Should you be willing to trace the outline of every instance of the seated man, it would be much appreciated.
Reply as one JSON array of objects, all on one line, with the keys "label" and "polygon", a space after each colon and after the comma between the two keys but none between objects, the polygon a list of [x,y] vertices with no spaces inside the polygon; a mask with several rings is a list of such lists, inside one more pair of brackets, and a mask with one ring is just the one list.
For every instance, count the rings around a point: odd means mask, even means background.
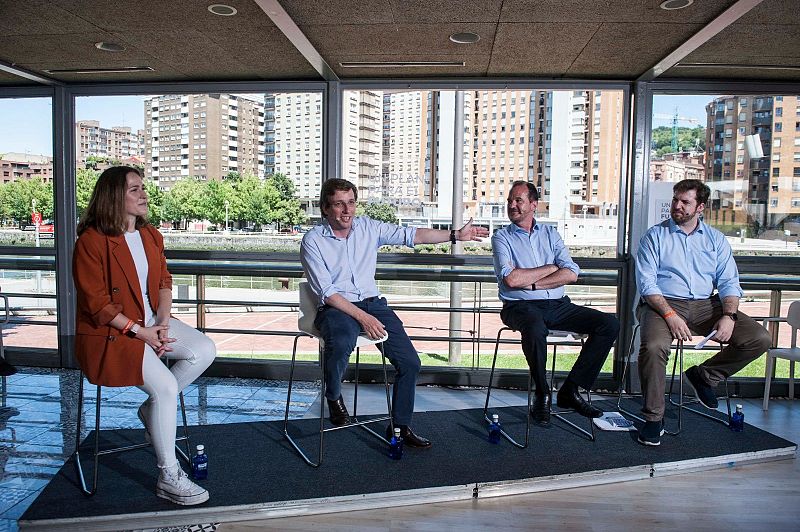
[{"label": "seated man", "polygon": [[637,284],[642,300],[637,308],[637,316],[641,329],[641,343],[639,355],[639,372],[644,399],[643,414],[646,421],[638,436],[638,441],[643,445],[659,446],[664,424],[666,367],[672,340],[689,340],[693,334],[705,336],[715,330],[714,340],[729,343],[723,350],[700,365],[687,368],[685,375],[703,405],[714,410],[718,405],[714,389],[720,381],[732,375],[760,356],[770,346],[770,337],[766,330],[745,314],[737,311],[741,294],[738,272],[730,245],[722,233],[704,223],[700,218],[711,190],[699,180],[687,179],[675,184],[669,219],[650,228],[641,239],[636,259]]},{"label": "seated man", "polygon": [[457,231],[402,227],[355,215],[356,210],[357,190],[353,184],[343,179],[329,179],[323,183],[320,194],[320,207],[324,220],[304,236],[301,246],[301,260],[311,287],[319,297],[320,308],[314,325],[321,331],[324,344],[326,396],[332,424],[339,426],[349,422],[349,416],[341,396],[341,382],[358,336],[363,333],[372,339],[383,338],[388,332],[388,338],[383,344],[384,353],[397,370],[393,393],[393,425],[400,428],[406,445],[414,447],[430,447],[430,441],[413,433],[410,427],[414,405],[415,385],[421,362],[397,315],[390,309],[376,286],[375,275],[378,247],[385,245],[405,245],[411,247],[417,244],[478,240],[489,235],[485,228],[474,227],[471,221]]},{"label": "seated man", "polygon": [[501,318],[506,325],[521,333],[522,345],[535,385],[535,401],[531,411],[535,423],[546,426],[550,423],[550,390],[545,376],[547,348],[546,338],[550,329],[571,331],[589,335],[576,362],[556,396],[558,407],[573,409],[584,416],[591,418],[602,416],[602,411],[586,402],[579,393],[579,387],[590,390],[619,332],[619,321],[612,315],[573,304],[565,294],[564,286],[577,281],[579,270],[554,227],[536,224],[535,215],[538,203],[538,191],[532,183],[517,181],[512,184],[507,203],[507,211],[511,224],[495,233],[492,239],[495,272],[498,282],[499,296],[503,303]]}]

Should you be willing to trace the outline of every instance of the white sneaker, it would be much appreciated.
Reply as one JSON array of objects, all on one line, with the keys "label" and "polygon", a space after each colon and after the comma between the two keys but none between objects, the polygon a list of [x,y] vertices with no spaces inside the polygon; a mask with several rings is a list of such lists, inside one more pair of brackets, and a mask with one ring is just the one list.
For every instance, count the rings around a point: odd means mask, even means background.
[{"label": "white sneaker", "polygon": [[157,496],[163,498],[180,505],[193,505],[203,503],[209,499],[209,495],[208,491],[190,480],[178,463],[170,468],[161,468],[156,491]]},{"label": "white sneaker", "polygon": [[145,420],[147,415],[147,409],[149,409],[149,400],[144,401],[137,411],[137,415],[145,430],[144,436],[147,443],[151,443],[151,436]]}]

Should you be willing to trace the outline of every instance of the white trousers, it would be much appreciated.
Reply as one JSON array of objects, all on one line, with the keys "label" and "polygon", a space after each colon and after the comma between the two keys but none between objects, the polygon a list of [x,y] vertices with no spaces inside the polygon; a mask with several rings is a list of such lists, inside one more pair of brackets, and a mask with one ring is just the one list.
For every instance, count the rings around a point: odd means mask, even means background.
[{"label": "white trousers", "polygon": [[142,368],[144,384],[138,387],[149,395],[144,412],[146,425],[151,437],[151,442],[156,454],[159,467],[171,467],[177,463],[175,451],[177,394],[190,384],[208,368],[216,356],[216,347],[213,341],[202,333],[172,317],[169,322],[168,336],[176,340],[168,345],[173,350],[165,353],[165,357],[176,361],[170,368],[163,363],[149,345],[145,345]]}]

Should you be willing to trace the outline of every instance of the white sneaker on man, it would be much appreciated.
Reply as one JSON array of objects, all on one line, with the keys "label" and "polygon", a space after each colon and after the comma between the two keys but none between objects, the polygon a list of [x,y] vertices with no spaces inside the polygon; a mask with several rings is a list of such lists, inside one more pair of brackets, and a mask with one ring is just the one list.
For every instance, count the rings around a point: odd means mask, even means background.
[{"label": "white sneaker on man", "polygon": [[209,495],[208,491],[190,480],[178,463],[170,467],[165,467],[161,468],[156,491],[157,496],[163,498],[180,505],[193,505],[203,503],[209,499]]}]

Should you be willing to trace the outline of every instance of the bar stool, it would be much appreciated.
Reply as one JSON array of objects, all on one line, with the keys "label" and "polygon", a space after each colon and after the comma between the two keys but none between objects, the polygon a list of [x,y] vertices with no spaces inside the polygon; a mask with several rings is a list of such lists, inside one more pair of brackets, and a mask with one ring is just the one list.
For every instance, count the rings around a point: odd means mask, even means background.
[{"label": "bar stool", "polygon": [[[585,430],[563,416],[574,411],[570,410],[552,410],[552,392],[554,388],[555,370],[555,360],[558,346],[575,345],[578,340],[581,346],[587,336],[573,332],[567,331],[549,330],[546,344],[553,345],[553,353],[549,386],[551,391],[551,395],[548,399],[548,408],[552,416],[576,429],[588,437],[590,441],[594,441],[594,424],[590,419],[590,431]],[[504,438],[517,447],[524,449],[529,445],[530,419],[532,381],[531,374],[529,369],[527,383],[527,399],[525,443],[521,444],[502,429],[501,434]],[[485,403],[483,412],[485,421],[491,422],[488,408],[499,346],[502,332],[515,330],[506,326],[499,329],[496,339]],[[587,400],[591,404],[591,396],[587,389]]]},{"label": "bar stool", "polygon": [[[101,456],[148,447],[150,443],[143,443],[107,449],[100,450],[99,445],[101,403],[101,385],[97,385],[96,396],[95,421],[93,453],[92,453],[94,464],[92,487],[88,487],[85,478],[80,456],[81,432],[81,424],[83,408],[84,390],[84,374],[81,369],[79,376],[78,407],[76,429],[76,446],[73,454],[82,491],[88,496],[92,496],[97,492],[99,457]],[[177,437],[175,446],[177,455],[191,466],[188,426],[183,393],[182,390],[179,394],[179,399],[183,424],[183,436]],[[186,450],[180,449],[179,442],[184,442]]]},{"label": "bar stool", "polygon": [[[318,298],[311,288],[308,282],[300,282],[299,287],[298,327],[300,331],[294,339],[285,411],[283,433],[285,437],[296,451],[309,466],[316,468],[322,464],[324,447],[324,434],[327,432],[359,426],[383,442],[388,445],[387,439],[366,425],[389,420],[392,432],[394,428],[391,415],[392,411],[386,360],[382,344],[388,338],[388,334],[383,338],[374,340],[362,335],[357,338],[356,347],[355,382],[352,421],[345,425],[326,428],[324,424],[325,396],[325,358],[323,354],[324,344],[319,330],[313,325],[318,311]],[[289,424],[289,409],[292,391],[298,340],[304,337],[312,337],[317,339],[319,343],[319,362],[322,375],[322,386],[320,398],[320,417],[318,457],[316,462],[312,461],[295,440],[288,432]],[[357,420],[357,404],[359,373],[360,347],[375,345],[381,353],[384,383],[387,406],[387,415],[362,421]]]},{"label": "bar stool", "polygon": [[[684,401],[684,385],[682,376],[684,371],[684,340],[679,340],[671,345],[670,353],[674,347],[675,353],[671,375],[669,390],[666,394],[670,404],[678,408],[678,428],[673,431],[665,430],[665,434],[678,435],[682,430],[683,409],[687,410],[707,418],[727,425],[731,417],[730,397],[728,387],[728,379],[724,377],[725,391],[725,398],[727,407],[728,419],[726,420],[685,405],[690,404],[695,404],[699,402],[696,398],[688,402]],[[622,394],[626,393],[624,388],[625,378],[628,371],[635,343],[636,334],[640,329],[638,322],[634,327],[630,345],[623,366],[623,370],[618,391],[617,407],[620,412],[632,417],[643,423],[647,420],[621,406]],[[676,374],[676,367],[679,363],[680,367],[679,376],[679,396],[677,403],[673,398],[673,392]],[[641,397],[643,394],[626,394],[632,397]],[[724,348],[724,343],[719,343],[720,350]]]}]

